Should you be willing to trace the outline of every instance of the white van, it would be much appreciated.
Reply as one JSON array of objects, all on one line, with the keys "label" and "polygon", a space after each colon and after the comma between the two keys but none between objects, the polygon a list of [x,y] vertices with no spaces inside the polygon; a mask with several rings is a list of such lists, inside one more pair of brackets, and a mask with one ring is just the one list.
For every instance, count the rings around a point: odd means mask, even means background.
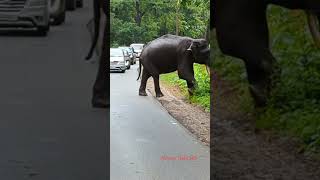
[{"label": "white van", "polygon": [[136,52],[136,57],[139,58],[141,53],[144,46],[144,44],[140,43],[134,43],[129,46],[132,47],[134,51],[135,54]]}]

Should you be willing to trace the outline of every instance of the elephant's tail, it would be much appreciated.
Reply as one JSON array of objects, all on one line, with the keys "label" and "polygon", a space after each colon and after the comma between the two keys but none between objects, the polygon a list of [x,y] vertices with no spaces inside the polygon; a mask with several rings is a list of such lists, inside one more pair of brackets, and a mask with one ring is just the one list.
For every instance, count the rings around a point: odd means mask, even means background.
[{"label": "elephant's tail", "polygon": [[142,69],[140,68],[142,68],[141,59],[139,57],[139,63],[138,74],[139,72],[137,80],[137,82],[140,78]]},{"label": "elephant's tail", "polygon": [[[91,59],[92,56],[98,40],[98,37],[96,27],[94,27],[93,30],[93,32],[89,32],[93,34],[92,38],[92,42],[89,52],[85,58],[87,60]],[[91,22],[88,23],[88,26],[89,31],[92,30],[91,27],[89,27],[91,25],[92,21],[91,19]]]}]

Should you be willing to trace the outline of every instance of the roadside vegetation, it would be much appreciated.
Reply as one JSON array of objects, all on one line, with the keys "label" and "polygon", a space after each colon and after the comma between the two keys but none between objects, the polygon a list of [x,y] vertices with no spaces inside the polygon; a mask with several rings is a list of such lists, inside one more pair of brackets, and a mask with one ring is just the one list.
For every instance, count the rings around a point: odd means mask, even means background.
[{"label": "roadside vegetation", "polygon": [[[194,38],[203,38],[205,37],[210,15],[209,6],[209,0],[156,0],[152,1],[144,0],[111,0],[111,47],[127,46],[133,43],[146,43],[166,34],[173,34],[182,36],[186,36]],[[199,65],[195,65],[195,76],[198,82],[199,87],[196,91],[194,97],[189,97],[187,90],[187,86],[185,81],[179,79],[175,72],[161,76],[161,80],[168,83],[172,86],[176,86],[180,88],[183,94],[192,102],[200,105],[209,110],[210,83],[210,79],[204,67]]]},{"label": "roadside vegetation", "polygon": [[189,93],[188,93],[186,81],[184,80],[179,79],[179,78],[176,72],[162,75],[160,77],[163,82],[169,84],[169,85],[178,87],[181,91],[183,95],[187,98],[190,103],[193,103],[199,105],[205,109],[208,113],[210,110],[210,78],[207,72],[206,73],[206,68],[204,65],[200,65],[196,64],[195,66],[194,64],[195,76],[198,84],[198,88],[195,91],[193,96],[189,96]]},{"label": "roadside vegetation", "polygon": [[[307,152],[319,152],[320,148],[320,51],[315,46],[312,40],[307,24],[306,18],[303,11],[291,11],[278,7],[272,6],[268,12],[272,52],[276,57],[282,69],[281,80],[272,93],[272,97],[269,102],[265,112],[257,115],[256,124],[258,128],[273,130],[281,135],[298,137],[305,145],[301,148]],[[225,81],[230,82],[241,96],[239,105],[243,111],[249,112],[253,111],[251,98],[247,89],[247,82],[243,61],[224,56],[218,51],[216,42],[213,43],[214,55],[214,69],[218,75]],[[215,37],[211,40],[215,41]]]}]

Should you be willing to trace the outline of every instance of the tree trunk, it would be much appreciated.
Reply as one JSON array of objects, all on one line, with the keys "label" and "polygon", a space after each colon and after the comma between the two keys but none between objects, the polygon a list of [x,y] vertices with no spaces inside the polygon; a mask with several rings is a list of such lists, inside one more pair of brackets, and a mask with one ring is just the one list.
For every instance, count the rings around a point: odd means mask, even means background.
[{"label": "tree trunk", "polygon": [[177,6],[176,11],[176,35],[179,35],[179,16],[178,18],[179,14],[179,10]]},{"label": "tree trunk", "polygon": [[141,27],[141,24],[142,18],[144,14],[145,13],[141,11],[140,0],[135,0],[135,8],[136,12],[135,21],[138,26]]}]

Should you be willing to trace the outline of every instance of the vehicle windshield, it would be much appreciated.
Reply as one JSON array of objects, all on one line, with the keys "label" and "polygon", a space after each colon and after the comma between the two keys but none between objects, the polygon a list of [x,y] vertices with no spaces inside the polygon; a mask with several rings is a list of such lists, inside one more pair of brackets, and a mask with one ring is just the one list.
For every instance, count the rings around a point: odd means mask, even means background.
[{"label": "vehicle windshield", "polygon": [[110,57],[123,57],[123,53],[121,49],[111,49],[110,52]]},{"label": "vehicle windshield", "polygon": [[130,53],[132,53],[132,50],[129,48],[127,48],[127,51]]},{"label": "vehicle windshield", "polygon": [[129,53],[133,53],[132,52],[131,48],[127,47],[120,47],[118,48],[123,49],[129,52]]}]

